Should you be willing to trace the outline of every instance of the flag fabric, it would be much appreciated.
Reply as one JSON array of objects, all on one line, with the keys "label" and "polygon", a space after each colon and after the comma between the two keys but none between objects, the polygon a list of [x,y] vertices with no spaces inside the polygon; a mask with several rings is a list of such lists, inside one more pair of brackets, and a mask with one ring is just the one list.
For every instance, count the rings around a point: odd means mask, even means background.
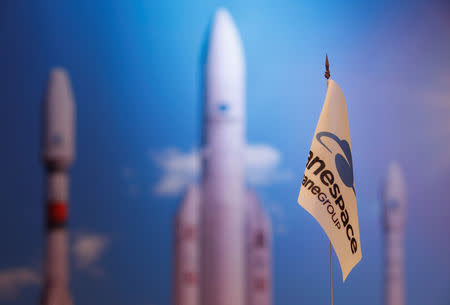
[{"label": "flag fabric", "polygon": [[312,143],[307,162],[298,199],[298,203],[314,217],[323,228],[331,242],[339,260],[344,281],[352,269],[362,259],[356,196],[353,171],[353,166],[347,110],[345,99],[343,93],[335,81],[329,79],[327,82],[328,88],[326,97]]}]

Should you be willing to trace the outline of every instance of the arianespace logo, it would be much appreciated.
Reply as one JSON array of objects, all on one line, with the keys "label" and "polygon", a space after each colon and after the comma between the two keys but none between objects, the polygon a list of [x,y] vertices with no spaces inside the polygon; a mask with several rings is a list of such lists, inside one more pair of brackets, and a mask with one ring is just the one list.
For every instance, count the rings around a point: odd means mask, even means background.
[{"label": "arianespace logo", "polygon": [[355,194],[353,170],[352,155],[349,143],[345,140],[342,140],[334,134],[330,132],[321,132],[317,133],[316,138],[320,144],[322,144],[330,153],[334,153],[321,141],[323,137],[329,138],[335,141],[340,147],[344,153],[345,157],[341,153],[336,153],[335,158],[335,165],[341,179],[346,186],[352,188]]},{"label": "arianespace logo", "polygon": [[[305,174],[302,183],[303,189],[307,190],[314,196],[323,207],[329,215],[331,221],[337,230],[343,231],[348,240],[351,253],[355,254],[358,250],[358,244],[353,226],[353,220],[346,204],[346,200],[354,200],[351,198],[345,198],[341,190],[345,187],[351,188],[355,192],[352,160],[352,156],[350,146],[346,140],[342,140],[337,136],[330,132],[319,132],[316,136],[317,141],[331,154],[335,154],[334,160],[336,169],[341,181],[338,180],[332,167],[327,164],[326,158],[322,157],[314,151],[310,151],[307,162]],[[335,152],[330,149],[328,142],[323,143],[325,138],[330,139],[337,143],[342,151]]]}]

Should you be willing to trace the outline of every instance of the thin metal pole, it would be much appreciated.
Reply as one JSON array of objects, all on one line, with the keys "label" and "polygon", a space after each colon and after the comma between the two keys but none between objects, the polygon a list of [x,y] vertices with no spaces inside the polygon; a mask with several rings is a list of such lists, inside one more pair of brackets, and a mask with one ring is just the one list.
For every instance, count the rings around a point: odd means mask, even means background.
[{"label": "thin metal pole", "polygon": [[[331,305],[333,305],[333,276],[332,259],[332,249],[333,249],[331,241],[330,242],[330,281],[331,299]],[[327,80],[330,78],[329,62],[328,57],[326,54],[325,67],[326,70],[324,75]],[[328,86],[328,81],[327,84]]]},{"label": "thin metal pole", "polygon": [[331,305],[333,305],[333,276],[332,259],[332,245],[330,240],[330,280],[331,296]]}]

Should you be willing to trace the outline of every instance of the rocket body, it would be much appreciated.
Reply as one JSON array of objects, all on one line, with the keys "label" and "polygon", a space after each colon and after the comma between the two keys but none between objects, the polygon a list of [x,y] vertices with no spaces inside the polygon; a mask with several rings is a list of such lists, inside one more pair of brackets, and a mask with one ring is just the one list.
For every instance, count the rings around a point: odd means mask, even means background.
[{"label": "rocket body", "polygon": [[383,201],[384,211],[383,216],[385,235],[385,277],[384,281],[385,287],[385,305],[404,305],[405,301],[404,264],[404,235],[406,215],[406,186],[404,177],[400,167],[397,163],[391,163],[389,167],[383,191]]},{"label": "rocket body", "polygon": [[51,71],[48,82],[44,103],[43,159],[46,170],[47,187],[46,196],[47,221],[46,225],[44,275],[44,289],[40,305],[72,305],[68,285],[69,280],[68,271],[68,240],[66,226],[68,215],[68,201],[69,187],[68,170],[74,158],[74,105],[72,91],[67,73],[62,68],[56,68]]},{"label": "rocket body", "polygon": [[231,17],[225,9],[219,9],[215,16],[211,29],[205,66],[204,89],[204,116],[202,190],[202,202],[200,210],[201,220],[201,292],[201,305],[245,305],[245,252],[244,225],[245,179],[244,175],[245,75],[243,49],[237,30]]}]

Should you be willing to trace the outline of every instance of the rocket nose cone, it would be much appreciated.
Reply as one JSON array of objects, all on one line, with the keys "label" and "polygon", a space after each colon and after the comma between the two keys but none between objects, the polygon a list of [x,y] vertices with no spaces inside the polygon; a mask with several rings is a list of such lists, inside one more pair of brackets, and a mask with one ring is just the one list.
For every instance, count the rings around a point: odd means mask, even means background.
[{"label": "rocket nose cone", "polygon": [[231,27],[229,28],[235,27],[232,17],[228,10],[225,8],[221,7],[215,11],[214,22],[216,26],[220,26],[219,25],[224,28]]},{"label": "rocket nose cone", "polygon": [[67,72],[64,68],[60,67],[55,67],[51,69],[50,74],[50,78],[53,79],[59,79],[57,78],[68,80],[68,76]]},{"label": "rocket nose cone", "polygon": [[389,204],[393,202],[396,204],[402,204],[402,205],[406,203],[406,185],[404,176],[402,170],[400,166],[397,162],[394,161],[390,163],[388,168],[385,183],[384,189],[385,195],[384,193],[386,204]]},{"label": "rocket nose cone", "polygon": [[69,78],[67,73],[65,69],[59,67],[53,68],[50,72],[47,87],[47,97],[46,95],[47,102],[68,103],[73,103],[72,99],[71,88]]},{"label": "rocket nose cone", "polygon": [[244,54],[240,37],[236,26],[229,12],[225,8],[221,8],[216,11],[213,21],[209,38],[207,61],[209,68],[209,72],[223,74],[234,73],[236,77],[244,72]]},{"label": "rocket nose cone", "polygon": [[50,71],[47,84],[47,88],[45,98],[46,120],[60,120],[62,125],[64,120],[72,121],[68,118],[73,116],[73,111],[74,106],[73,95],[69,77],[65,69],[57,67],[59,68],[54,68]]},{"label": "rocket nose cone", "polygon": [[239,34],[234,22],[231,16],[226,9],[220,8],[216,12],[209,29],[206,58],[205,65],[205,96],[206,108],[205,115],[212,120],[240,120],[244,118],[245,108],[245,67],[244,52]]},{"label": "rocket nose cone", "polygon": [[73,160],[74,154],[74,104],[72,90],[67,72],[61,68],[53,68],[49,74],[44,103],[44,135],[43,139],[44,159],[47,163],[60,166],[65,167]]}]

